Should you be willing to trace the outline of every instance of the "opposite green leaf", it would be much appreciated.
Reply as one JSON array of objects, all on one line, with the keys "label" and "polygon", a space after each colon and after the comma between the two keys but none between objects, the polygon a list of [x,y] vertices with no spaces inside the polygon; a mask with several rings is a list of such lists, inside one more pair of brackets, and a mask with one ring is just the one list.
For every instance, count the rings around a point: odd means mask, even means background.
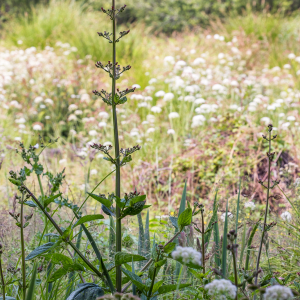
[{"label": "opposite green leaf", "polygon": [[107,207],[109,207],[107,208],[111,207],[112,203],[111,201],[105,198],[103,198],[98,195],[97,195],[90,193],[86,193],[94,199],[101,203]]},{"label": "opposite green leaf", "polygon": [[94,221],[95,220],[104,219],[104,216],[100,214],[95,214],[97,215],[87,215],[80,218],[73,226],[73,228],[86,222]]},{"label": "opposite green leaf", "polygon": [[178,218],[178,222],[177,220],[179,227],[180,225],[181,230],[186,226],[190,225],[192,221],[192,209],[190,208],[185,209],[183,212],[182,212]]},{"label": "opposite green leaf", "polygon": [[27,261],[32,259],[42,254],[47,252],[53,247],[55,243],[51,242],[47,243],[38,247],[31,252],[25,259]]},{"label": "opposite green leaf", "polygon": [[125,263],[131,262],[134,261],[141,261],[146,260],[146,258],[140,255],[133,254],[121,252],[117,252],[115,256],[115,264],[116,266],[121,265]]}]

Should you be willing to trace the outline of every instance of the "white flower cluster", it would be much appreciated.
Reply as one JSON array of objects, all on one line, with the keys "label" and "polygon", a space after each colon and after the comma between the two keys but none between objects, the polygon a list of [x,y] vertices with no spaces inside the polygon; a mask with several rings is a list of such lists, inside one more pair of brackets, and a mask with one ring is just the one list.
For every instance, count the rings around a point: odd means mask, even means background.
[{"label": "white flower cluster", "polygon": [[281,216],[282,219],[287,222],[291,222],[292,218],[291,212],[290,214],[288,211],[286,211],[282,213]]},{"label": "white flower cluster", "polygon": [[236,296],[237,289],[235,285],[234,286],[230,280],[221,279],[219,280],[214,279],[211,283],[210,283],[204,286],[207,291],[208,295],[214,297],[211,299],[220,300],[234,299]]},{"label": "white flower cluster", "polygon": [[181,259],[184,264],[192,263],[195,265],[201,265],[201,257],[202,257],[201,253],[197,251],[191,247],[185,247],[177,246],[175,251],[172,252],[172,255],[173,259]]},{"label": "white flower cluster", "polygon": [[289,300],[294,298],[293,294],[290,288],[288,287],[283,286],[279,285],[273,285],[275,286],[271,286],[266,289],[266,294],[265,292],[263,300]]},{"label": "white flower cluster", "polygon": [[249,201],[245,203],[245,208],[251,208],[251,210],[254,210],[255,208],[255,204],[251,201]]}]

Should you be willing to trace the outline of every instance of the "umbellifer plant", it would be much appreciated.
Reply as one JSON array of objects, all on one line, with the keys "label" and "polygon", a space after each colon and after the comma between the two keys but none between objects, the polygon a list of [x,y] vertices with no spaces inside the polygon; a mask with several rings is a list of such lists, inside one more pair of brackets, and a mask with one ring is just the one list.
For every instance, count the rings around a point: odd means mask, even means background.
[{"label": "umbellifer plant", "polygon": [[[121,168],[132,160],[132,154],[141,149],[139,145],[124,149],[119,146],[117,111],[117,105],[123,105],[127,100],[126,95],[134,91],[134,87],[121,91],[117,88],[116,84],[122,73],[131,69],[129,65],[121,69],[116,60],[116,45],[129,31],[122,31],[118,37],[116,33],[116,16],[124,11],[126,4],[118,9],[113,0],[111,9],[101,9],[110,18],[112,25],[112,32],[98,32],[99,36],[105,38],[112,46],[112,60],[105,64],[98,61],[95,66],[107,72],[112,80],[112,87],[111,92],[94,90],[93,93],[101,98],[111,109],[113,118],[114,140],[114,154],[111,153],[113,145],[92,144],[91,148],[104,154],[104,159],[114,166],[113,171],[100,181],[88,195],[80,207],[73,205],[59,192],[64,176],[64,171],[55,175],[45,172],[40,160],[40,156],[46,147],[44,141],[40,138],[40,151],[38,145],[27,148],[20,143],[21,150],[17,150],[27,165],[18,172],[11,171],[9,180],[18,187],[19,192],[22,197],[22,205],[38,208],[43,217],[44,223],[44,229],[40,238],[39,246],[35,249],[25,258],[23,267],[25,277],[25,261],[36,259],[41,259],[41,265],[37,272],[42,272],[43,264],[47,264],[47,282],[45,286],[47,298],[54,294],[52,283],[56,282],[69,272],[73,274],[77,272],[82,283],[72,293],[68,287],[66,296],[68,300],[77,299],[93,300],[108,293],[120,297],[121,293],[125,293],[133,283],[132,292],[146,299],[150,299],[163,294],[189,286],[190,283],[169,285],[157,280],[158,271],[166,264],[168,258],[172,259],[171,253],[176,245],[175,239],[185,227],[191,224],[194,211],[189,207],[181,212],[179,216],[175,221],[177,229],[172,238],[167,242],[158,245],[154,243],[150,259],[138,273],[134,273],[134,262],[146,260],[145,256],[122,252],[122,221],[125,217],[138,215],[147,208],[145,195],[140,195],[137,191],[121,194]],[[105,217],[100,214],[82,216],[81,209],[90,196],[102,204],[102,211],[115,221],[115,246],[114,265],[107,266],[91,233],[85,225],[86,222],[100,220]],[[75,216],[66,228],[60,227],[53,217],[57,210],[51,211],[50,207],[53,203],[70,208]],[[115,191],[107,196],[94,193],[95,189],[109,176],[115,172],[116,177],[115,184]],[[82,230],[86,235],[98,260],[93,262],[80,249],[80,240]],[[34,194],[26,181],[31,174],[36,174],[40,189],[40,197]],[[200,269],[201,261],[195,263],[192,261],[183,263],[190,268]],[[43,187],[43,177],[48,178],[48,184],[51,188],[47,192]],[[127,276],[126,284],[122,289],[122,272]],[[80,229],[76,244],[74,240],[75,230],[80,227]],[[132,263],[132,269],[122,268],[122,265]],[[94,283],[87,283],[85,277],[93,277]],[[140,276],[144,275],[148,268],[148,274],[143,282]],[[69,251],[70,247],[74,250],[74,255]],[[41,244],[46,236],[47,243]],[[26,278],[22,279],[26,288]],[[176,259],[183,264],[182,258]],[[22,299],[26,300],[24,291]],[[64,255],[64,251],[68,251],[68,255]],[[115,280],[111,277],[115,272]],[[55,229],[56,233],[48,232]],[[75,276],[71,275],[70,280]],[[184,196],[184,204],[186,200]]]}]

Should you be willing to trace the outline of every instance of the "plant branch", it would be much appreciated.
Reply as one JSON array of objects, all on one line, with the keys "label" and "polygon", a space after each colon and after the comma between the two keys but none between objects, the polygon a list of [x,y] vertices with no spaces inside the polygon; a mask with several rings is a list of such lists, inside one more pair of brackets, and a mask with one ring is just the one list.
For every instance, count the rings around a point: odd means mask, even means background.
[{"label": "plant branch", "polygon": [[265,235],[265,231],[268,214],[269,198],[270,191],[270,187],[271,167],[271,162],[272,158],[271,153],[271,137],[272,125],[269,125],[269,136],[268,143],[269,141],[268,162],[268,175],[267,192],[267,196],[265,212],[263,227],[262,233],[259,250],[257,259],[256,270],[255,284],[257,284],[258,278],[258,272],[260,261],[262,251],[264,235]]},{"label": "plant branch", "polygon": [[24,194],[23,192],[21,203],[20,223],[20,227],[21,243],[22,265],[22,287],[23,299],[25,300],[26,298],[26,273],[25,256],[25,252],[24,233],[24,204],[23,202],[24,198]]},{"label": "plant branch", "polygon": [[[177,232],[164,246],[164,248],[169,244],[174,241],[181,232],[182,231]],[[154,259],[150,259],[146,264],[139,272],[143,272],[144,271],[152,264],[153,260]],[[124,293],[130,286],[132,284],[131,281],[127,283],[122,290],[122,293]]]},{"label": "plant branch", "polygon": [[[35,202],[46,216],[58,232],[59,233],[62,238],[63,236],[63,232],[55,221],[48,213],[42,205],[29,189],[24,185],[23,186],[30,195]],[[103,279],[103,276],[89,261],[81,252],[70,240],[66,238],[64,241],[69,244],[78,255],[89,267],[96,275],[102,279]]]},{"label": "plant branch", "polygon": [[3,300],[5,300],[6,289],[5,288],[6,284],[5,286],[4,276],[2,268],[1,253],[2,255],[1,248],[0,251],[0,269],[1,281],[2,289],[3,297],[2,295]]}]

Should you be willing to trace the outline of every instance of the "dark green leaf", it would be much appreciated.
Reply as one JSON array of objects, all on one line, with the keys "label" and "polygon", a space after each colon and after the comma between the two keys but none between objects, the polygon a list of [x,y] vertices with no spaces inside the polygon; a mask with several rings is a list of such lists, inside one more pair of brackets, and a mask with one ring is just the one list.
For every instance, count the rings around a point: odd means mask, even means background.
[{"label": "dark green leaf", "polygon": [[27,200],[24,204],[34,208],[38,206],[32,201],[30,199],[28,202]]},{"label": "dark green leaf", "polygon": [[104,216],[100,214],[96,214],[98,215],[87,215],[80,218],[73,226],[73,228],[86,222],[94,221],[95,220],[104,219]]},{"label": "dark green leaf", "polygon": [[9,178],[9,181],[13,184],[17,186],[21,186],[22,184],[23,183],[19,180],[13,179],[14,178]]},{"label": "dark green leaf", "polygon": [[122,272],[127,276],[129,277],[131,281],[135,284],[137,288],[141,291],[147,290],[147,288],[142,282],[141,278],[137,275],[123,268],[122,267]]},{"label": "dark green leaf", "polygon": [[169,219],[174,227],[177,229],[178,229],[178,224],[177,221],[178,219],[179,218],[170,216]]},{"label": "dark green leaf", "polygon": [[32,259],[40,255],[49,251],[55,244],[56,243],[50,242],[47,243],[38,247],[31,252],[25,259],[27,261]]},{"label": "dark green leaf", "polygon": [[192,221],[192,209],[190,208],[185,209],[183,212],[182,212],[178,218],[178,224],[181,228],[181,230],[186,226],[190,225]]},{"label": "dark green leaf", "polygon": [[163,266],[167,261],[167,259],[162,259],[164,260],[159,260],[158,262],[154,262],[156,263],[154,264],[156,268]]},{"label": "dark green leaf", "polygon": [[33,300],[34,298],[36,282],[37,266],[35,263],[34,265],[31,278],[28,290],[27,291],[26,300]]},{"label": "dark green leaf", "polygon": [[72,259],[68,257],[63,254],[59,253],[52,253],[54,254],[49,254],[45,255],[46,260],[51,260],[51,263],[56,264],[63,264],[65,267],[65,265],[69,265],[73,264],[73,263]]},{"label": "dark green leaf", "polygon": [[41,175],[43,172],[43,166],[40,164],[35,163],[33,166],[33,169],[37,175]]},{"label": "dark green leaf", "polygon": [[177,244],[173,242],[171,243],[170,243],[164,247],[164,252],[168,254],[171,253],[174,249],[176,245]]},{"label": "dark green leaf", "polygon": [[50,277],[47,281],[50,283],[55,281],[64,276],[68,273],[69,270],[66,268],[63,267],[57,270],[53,273],[52,273]]},{"label": "dark green leaf", "polygon": [[130,206],[134,205],[135,203],[145,201],[146,197],[146,195],[141,195],[137,196],[131,199],[130,202]]},{"label": "dark green leaf", "polygon": [[105,294],[104,293],[103,289],[99,286],[95,284],[91,283],[84,283],[78,285],[78,289],[71,293],[67,299],[68,300],[95,300],[99,297],[103,296]]},{"label": "dark green leaf", "polygon": [[112,203],[111,201],[105,198],[103,198],[98,195],[92,194],[93,193],[88,193],[88,195],[89,195],[96,200],[104,205],[109,208],[110,206],[111,208]]},{"label": "dark green leaf", "polygon": [[146,260],[146,258],[140,255],[133,254],[121,252],[117,252],[115,256],[115,264],[116,266],[121,265],[125,263],[131,262],[134,261],[141,261]]},{"label": "dark green leaf", "polygon": [[120,217],[121,219],[128,215],[136,215],[142,211],[143,209],[143,207],[145,203],[145,201],[140,201],[142,202],[138,202],[129,207],[126,208],[123,212],[122,216]]},{"label": "dark green leaf", "polygon": [[165,280],[161,280],[161,281],[156,282],[153,287],[152,294],[152,295],[156,293],[156,292],[162,285],[164,281]]},{"label": "dark green leaf", "polygon": [[51,196],[45,199],[44,203],[44,207],[47,207],[50,203],[54,202],[54,200],[62,195],[62,193],[59,193],[59,194]]},{"label": "dark green leaf", "polygon": [[188,284],[184,284],[176,285],[178,284],[167,285],[161,286],[158,290],[156,295],[166,294],[167,293],[175,290],[180,289],[187,287],[191,285],[190,283],[186,283]]}]

